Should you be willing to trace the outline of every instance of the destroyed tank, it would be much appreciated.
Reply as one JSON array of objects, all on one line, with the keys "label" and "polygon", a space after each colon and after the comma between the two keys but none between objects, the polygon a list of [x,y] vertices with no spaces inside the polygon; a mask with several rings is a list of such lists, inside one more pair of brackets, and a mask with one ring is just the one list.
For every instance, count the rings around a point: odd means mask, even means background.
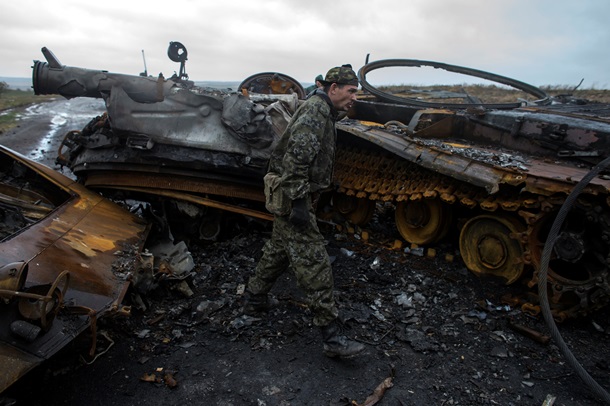
[{"label": "destroyed tank", "polygon": [[[464,264],[477,275],[502,279],[506,283],[533,288],[537,283],[543,248],[556,214],[574,187],[608,152],[607,137],[610,132],[609,109],[607,105],[559,102],[535,87],[494,74],[436,62],[413,60],[367,61],[358,73],[364,92],[345,118],[337,123],[338,142],[333,209],[354,224],[364,226],[379,207],[395,209],[396,229],[410,245],[404,250],[434,246],[446,240],[456,241]],[[187,80],[183,66],[186,54],[181,44],[170,43],[170,58],[174,47],[181,50],[181,73],[169,79],[116,74],[61,65],[49,50],[43,49],[47,62],[34,61],[33,73],[34,90],[38,94],[59,94],[65,97],[94,97],[105,99],[107,113],[91,121],[82,131],[69,131],[58,154],[58,163],[68,166],[84,184],[95,189],[145,193],[271,220],[263,208],[262,179],[271,150],[304,93],[300,84],[288,76],[272,72],[254,75],[243,81],[236,92],[202,88]],[[556,319],[578,317],[606,305],[610,296],[608,274],[610,229],[609,178],[604,173],[589,183],[571,210],[556,241],[548,270],[550,299]],[[462,95],[469,103],[431,102],[412,97],[401,97],[380,91],[366,81],[367,72],[389,66],[420,66],[424,65],[479,77],[513,87],[533,96],[535,100],[488,104],[469,95]],[[541,310],[531,295],[520,300],[523,310],[536,314]],[[204,216],[199,227],[203,231],[219,216]],[[214,236],[218,231],[214,225],[213,232],[201,231],[202,236]]]},{"label": "destroyed tank", "polygon": [[[461,256],[468,269],[481,276],[500,277],[506,284],[523,283],[532,288],[537,285],[544,246],[558,211],[575,186],[596,165],[609,155],[610,106],[567,97],[552,98],[540,89],[519,81],[482,71],[430,61],[412,60],[382,60],[364,64],[358,74],[363,88],[374,97],[357,101],[349,120],[338,124],[339,131],[350,136],[345,145],[353,145],[353,136],[363,140],[360,147],[339,148],[337,175],[341,191],[358,199],[395,203],[396,226],[405,240],[420,245],[434,244],[453,233],[458,242]],[[555,318],[559,320],[580,316],[606,305],[609,297],[608,268],[610,261],[610,217],[609,204],[610,176],[603,173],[590,181],[571,208],[555,241],[548,267],[548,291]],[[487,104],[467,94],[460,95],[467,101],[460,103],[442,100],[458,96],[441,94],[439,102],[391,94],[376,89],[367,82],[366,74],[376,69],[399,66],[406,67],[426,66],[490,80],[521,91],[534,100]],[[541,311],[537,301],[521,300],[523,310],[536,314]],[[359,212],[364,213],[373,206],[368,202]]]},{"label": "destroyed tank", "polygon": [[[103,98],[107,112],[91,120],[82,131],[71,131],[66,135],[58,152],[57,163],[68,168],[88,187],[156,194],[209,207],[220,208],[270,220],[270,214],[232,204],[227,198],[263,203],[262,180],[269,156],[283,128],[304,92],[300,84],[288,76],[272,73],[251,77],[242,85],[256,91],[255,95],[223,89],[200,87],[189,81],[185,69],[187,50],[180,42],[170,42],[168,57],[181,64],[180,72],[167,79],[161,74],[157,77],[128,75],[65,66],[46,48],[41,49],[47,62],[33,61],[33,89],[36,94],[58,94],[69,99],[76,97]],[[225,197],[222,201],[207,199],[207,195]]]}]

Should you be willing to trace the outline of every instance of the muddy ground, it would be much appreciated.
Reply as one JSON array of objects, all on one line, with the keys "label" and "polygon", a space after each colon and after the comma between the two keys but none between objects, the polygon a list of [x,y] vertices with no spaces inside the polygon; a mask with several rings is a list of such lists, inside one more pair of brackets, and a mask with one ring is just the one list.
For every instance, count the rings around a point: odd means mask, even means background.
[{"label": "muddy ground", "polygon": [[[380,396],[379,405],[544,405],[600,405],[565,360],[553,341],[542,343],[516,330],[520,326],[530,327],[547,340],[549,332],[542,318],[529,316],[507,298],[526,295],[522,286],[505,287],[496,281],[481,280],[467,271],[451,245],[438,245],[434,257],[428,251],[405,253],[403,249],[393,249],[396,236],[391,211],[382,206],[367,231],[371,237],[365,242],[361,230],[347,230],[327,223],[320,224],[333,262],[336,291],[345,333],[367,345],[365,354],[349,360],[329,359],[322,354],[319,333],[312,325],[306,302],[289,273],[282,277],[273,290],[281,305],[261,318],[245,317],[241,311],[243,287],[261,255],[261,247],[270,234],[270,225],[243,218],[229,220],[223,237],[215,243],[188,242],[196,264],[194,275],[187,281],[194,294],[188,298],[170,282],[132,302],[131,317],[99,320],[98,344],[100,354],[92,363],[86,356],[91,340],[86,333],[0,395],[0,405],[260,405],[363,405],[383,381],[392,385]],[[589,317],[559,325],[562,336],[581,364],[604,388],[609,388],[610,314],[606,308]],[[1,143],[51,165],[55,157],[55,138],[74,128],[55,128],[45,147],[40,147],[40,134],[51,131],[45,113],[27,117],[18,128],[0,136]],[[73,108],[54,104],[53,109]]]}]

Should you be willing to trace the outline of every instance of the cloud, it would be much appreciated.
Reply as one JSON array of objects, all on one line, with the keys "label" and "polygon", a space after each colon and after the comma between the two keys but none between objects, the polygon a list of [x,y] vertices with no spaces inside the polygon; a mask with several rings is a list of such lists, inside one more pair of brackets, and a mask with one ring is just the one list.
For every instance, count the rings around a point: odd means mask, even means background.
[{"label": "cloud", "polygon": [[[143,71],[142,53],[144,49],[149,74],[170,76],[180,66],[166,58],[169,41],[181,41],[188,50],[187,72],[193,80],[225,80],[238,81],[257,72],[278,71],[307,82],[333,66],[350,62],[356,69],[363,65],[368,53],[372,60],[402,58],[429,60],[470,67],[507,76],[536,85],[573,83],[583,77],[600,87],[608,87],[607,69],[610,58],[603,50],[610,39],[610,31],[605,20],[610,10],[610,3],[593,0],[539,0],[535,1],[441,0],[381,0],[373,2],[361,0],[263,0],[259,1],[243,0],[212,2],[178,0],[162,5],[113,0],[85,3],[75,0],[56,0],[52,2],[22,0],[0,3],[0,32],[6,42],[0,50],[0,76],[28,77],[32,59],[42,59],[40,48],[47,45],[65,65],[133,74]],[[414,71],[389,71],[375,73],[377,81],[406,83],[418,79]]]}]

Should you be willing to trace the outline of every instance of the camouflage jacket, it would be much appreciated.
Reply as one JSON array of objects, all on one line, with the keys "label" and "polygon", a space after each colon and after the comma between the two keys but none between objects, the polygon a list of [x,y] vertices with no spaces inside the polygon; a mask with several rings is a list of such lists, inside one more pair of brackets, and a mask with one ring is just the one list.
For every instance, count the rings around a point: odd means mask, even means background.
[{"label": "camouflage jacket", "polygon": [[269,170],[280,174],[282,191],[289,199],[294,200],[329,187],[331,183],[334,163],[336,144],[336,136],[335,121],[338,115],[324,91],[318,90],[300,106],[291,120],[271,156],[269,164]]}]

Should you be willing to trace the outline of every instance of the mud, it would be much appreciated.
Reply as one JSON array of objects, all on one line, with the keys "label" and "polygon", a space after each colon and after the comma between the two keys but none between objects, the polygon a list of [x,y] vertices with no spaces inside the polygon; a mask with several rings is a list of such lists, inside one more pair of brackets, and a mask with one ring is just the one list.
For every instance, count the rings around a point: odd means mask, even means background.
[{"label": "mud", "polygon": [[[368,345],[364,355],[348,360],[329,359],[322,354],[319,332],[312,326],[305,300],[290,273],[281,278],[273,292],[281,303],[276,309],[255,319],[241,314],[242,289],[260,257],[263,243],[270,234],[269,224],[241,218],[230,221],[220,241],[207,244],[188,242],[196,264],[193,277],[187,280],[194,295],[188,298],[170,282],[134,301],[130,318],[101,319],[98,329],[98,358],[93,361],[85,358],[91,342],[86,333],[1,395],[0,404],[35,405],[177,405],[181,404],[238,405],[362,405],[380,384],[391,377],[392,386],[384,391],[378,405],[434,404],[439,405],[542,405],[547,398],[557,405],[593,405],[600,404],[568,365],[555,344],[548,340],[549,332],[543,320],[526,315],[509,299],[523,292],[519,285],[509,288],[490,280],[480,280],[465,269],[453,247],[438,245],[434,257],[430,251],[392,249],[396,234],[390,214],[380,211],[367,229],[371,239],[365,242],[361,231],[350,232],[322,222],[321,226],[334,265],[336,293],[346,334]],[[559,325],[562,336],[584,368],[605,388],[610,388],[608,369],[610,318],[607,308],[589,317]],[[53,162],[56,153],[52,148],[37,147],[48,126],[48,117],[41,113],[0,138],[0,142],[27,155],[42,151],[44,162]],[[514,326],[528,327],[537,333],[526,335]],[[72,127],[56,131],[59,137]]]}]

